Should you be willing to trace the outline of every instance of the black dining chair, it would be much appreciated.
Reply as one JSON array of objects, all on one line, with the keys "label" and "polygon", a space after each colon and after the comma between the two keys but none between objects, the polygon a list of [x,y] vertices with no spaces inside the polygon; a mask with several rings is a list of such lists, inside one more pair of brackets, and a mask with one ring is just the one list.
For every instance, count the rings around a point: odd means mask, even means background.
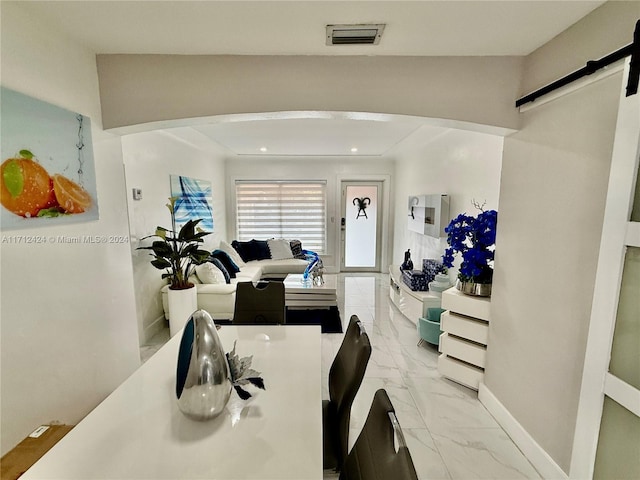
[{"label": "black dining chair", "polygon": [[348,452],[348,440],[351,408],[356,395],[362,382],[372,350],[369,338],[362,323],[357,316],[352,315],[341,345],[332,363],[329,373],[329,400],[323,400],[323,468],[339,470]]},{"label": "black dining chair", "polygon": [[236,286],[236,291],[233,324],[285,324],[285,288],[283,282],[259,282],[255,284],[252,282],[238,282]]},{"label": "black dining chair", "polygon": [[338,480],[375,480],[382,479],[405,480],[417,480],[418,476],[399,424],[396,417],[394,408],[385,389],[379,389],[374,396],[371,408],[364,425],[345,461]]}]

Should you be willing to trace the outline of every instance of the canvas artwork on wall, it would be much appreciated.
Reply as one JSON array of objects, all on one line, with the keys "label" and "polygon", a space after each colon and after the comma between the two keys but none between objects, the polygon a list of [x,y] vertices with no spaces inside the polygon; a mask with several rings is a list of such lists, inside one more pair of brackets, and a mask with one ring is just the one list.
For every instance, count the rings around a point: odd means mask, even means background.
[{"label": "canvas artwork on wall", "polygon": [[90,118],[3,87],[0,91],[1,111],[1,135],[0,196],[0,222],[3,230],[38,227],[47,225],[84,222],[98,219],[97,195]]},{"label": "canvas artwork on wall", "polygon": [[204,230],[213,233],[212,194],[211,182],[178,175],[170,175],[171,189],[171,197],[178,197],[175,207],[176,221],[179,227],[191,219],[193,220],[202,219],[198,226]]}]

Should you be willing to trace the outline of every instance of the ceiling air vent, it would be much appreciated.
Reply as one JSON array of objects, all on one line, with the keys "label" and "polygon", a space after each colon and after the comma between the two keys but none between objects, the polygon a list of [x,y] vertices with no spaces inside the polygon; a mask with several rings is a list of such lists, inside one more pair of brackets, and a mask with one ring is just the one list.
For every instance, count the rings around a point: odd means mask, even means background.
[{"label": "ceiling air vent", "polygon": [[377,45],[384,30],[385,24],[357,24],[353,25],[326,25],[326,45],[348,45],[369,44]]}]

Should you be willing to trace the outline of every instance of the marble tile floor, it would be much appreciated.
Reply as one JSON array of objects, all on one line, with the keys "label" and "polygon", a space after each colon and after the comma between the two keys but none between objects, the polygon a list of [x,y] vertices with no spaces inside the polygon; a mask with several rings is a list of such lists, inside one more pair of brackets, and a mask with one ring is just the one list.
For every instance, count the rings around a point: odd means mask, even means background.
[{"label": "marble tile floor", "polygon": [[140,347],[140,355],[141,363],[145,362],[165,344],[170,338],[169,329],[167,324],[167,327],[163,329],[156,334],[144,345]]},{"label": "marble tile floor", "polygon": [[[388,300],[389,279],[387,274],[338,274],[338,299],[343,325],[347,324],[351,315],[356,314],[364,323],[371,340],[373,350],[366,374],[352,409],[350,443],[354,442],[366,418],[375,390],[385,387],[394,406],[420,479],[465,479],[537,479],[541,477],[516,446],[477,399],[477,392],[441,377],[437,370],[437,348],[425,343],[419,347],[416,326],[402,315]],[[328,398],[328,371],[342,340],[342,334],[322,334],[322,360],[323,398]],[[168,329],[158,334],[145,346],[141,347],[141,357],[144,362],[169,339]],[[339,478],[334,473],[325,471],[324,479]]]}]

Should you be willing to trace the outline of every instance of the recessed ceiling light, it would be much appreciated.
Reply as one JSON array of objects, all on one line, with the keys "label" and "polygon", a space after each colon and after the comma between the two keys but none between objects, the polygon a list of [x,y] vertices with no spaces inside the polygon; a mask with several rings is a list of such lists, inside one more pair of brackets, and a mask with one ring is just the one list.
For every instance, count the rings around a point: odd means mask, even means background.
[{"label": "recessed ceiling light", "polygon": [[267,147],[263,147],[265,146],[261,147],[260,146],[260,151],[263,152],[267,152]]},{"label": "recessed ceiling light", "polygon": [[351,147],[351,152],[354,153],[356,153],[358,150],[358,148],[354,147],[352,149]]}]

